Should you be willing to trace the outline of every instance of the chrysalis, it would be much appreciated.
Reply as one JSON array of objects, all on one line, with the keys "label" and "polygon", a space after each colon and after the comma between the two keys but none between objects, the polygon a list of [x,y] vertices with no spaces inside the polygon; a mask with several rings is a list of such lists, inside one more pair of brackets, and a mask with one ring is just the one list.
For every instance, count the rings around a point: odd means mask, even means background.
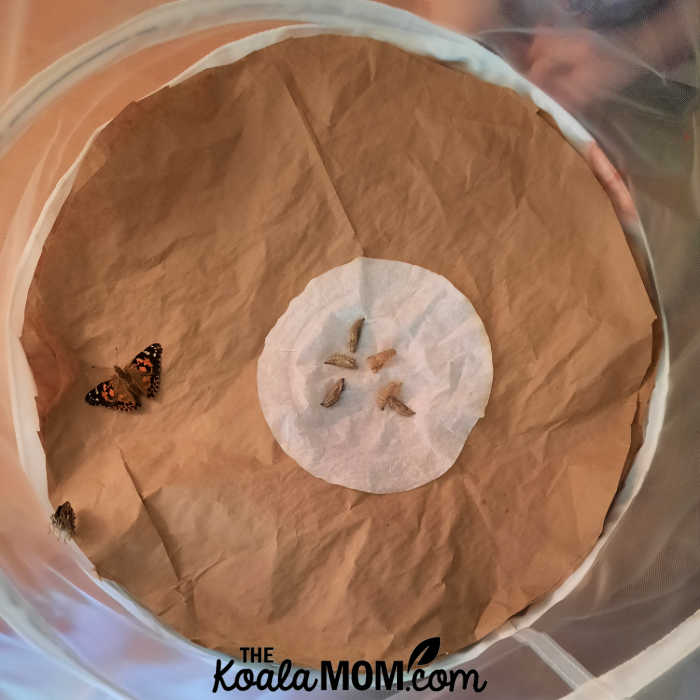
[{"label": "chrysalis", "polygon": [[350,353],[355,353],[358,345],[363,325],[365,318],[358,318],[353,324],[350,329],[348,343],[348,349]]},{"label": "chrysalis", "polygon": [[396,349],[390,348],[367,358],[368,365],[371,370],[376,373],[392,358],[396,355]]},{"label": "chrysalis", "polygon": [[354,358],[340,353],[335,353],[328,358],[324,363],[325,364],[332,365],[348,369],[357,369],[357,364]]},{"label": "chrysalis", "polygon": [[400,415],[409,417],[415,415],[415,412],[407,406],[400,400],[394,396],[389,396],[387,400],[387,404],[389,407]]},{"label": "chrysalis", "polygon": [[376,401],[378,407],[382,410],[384,410],[388,400],[390,397],[398,395],[402,386],[402,382],[393,381],[384,386],[377,394]]},{"label": "chrysalis", "polygon": [[345,382],[344,378],[341,378],[330,388],[321,404],[324,407],[329,408],[337,403],[345,387]]}]

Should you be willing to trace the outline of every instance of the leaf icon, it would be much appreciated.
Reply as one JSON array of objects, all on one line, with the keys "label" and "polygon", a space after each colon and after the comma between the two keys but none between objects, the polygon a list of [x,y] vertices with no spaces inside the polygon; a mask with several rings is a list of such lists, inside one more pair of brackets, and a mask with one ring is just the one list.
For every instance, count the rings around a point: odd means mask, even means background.
[{"label": "leaf icon", "polygon": [[440,637],[432,637],[420,642],[415,648],[411,654],[407,668],[407,672],[411,670],[414,665],[425,665],[433,661],[438,655],[440,647]]}]

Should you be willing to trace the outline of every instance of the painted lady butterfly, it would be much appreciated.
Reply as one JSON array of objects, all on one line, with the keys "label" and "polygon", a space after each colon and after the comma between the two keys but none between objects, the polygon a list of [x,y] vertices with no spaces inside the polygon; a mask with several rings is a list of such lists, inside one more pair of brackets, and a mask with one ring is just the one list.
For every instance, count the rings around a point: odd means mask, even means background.
[{"label": "painted lady butterfly", "polygon": [[115,375],[110,379],[99,384],[85,396],[85,402],[95,406],[102,406],[123,411],[133,411],[140,407],[140,397],[144,395],[149,398],[154,398],[159,389],[160,381],[162,346],[155,342],[138,354],[126,368],[114,367]]},{"label": "painted lady butterfly", "polygon": [[70,503],[67,501],[57,507],[51,518],[51,525],[57,535],[69,540],[75,534],[76,526],[76,517],[75,512]]}]

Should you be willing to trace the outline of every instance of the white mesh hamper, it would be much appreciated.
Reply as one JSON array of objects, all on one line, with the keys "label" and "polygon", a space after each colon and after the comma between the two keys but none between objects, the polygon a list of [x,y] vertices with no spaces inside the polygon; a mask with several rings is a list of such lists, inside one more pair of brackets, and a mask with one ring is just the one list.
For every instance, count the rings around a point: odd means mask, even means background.
[{"label": "white mesh hamper", "polygon": [[[22,83],[0,108],[0,202],[12,210],[0,212],[0,407],[0,468],[7,499],[0,516],[0,695],[12,698],[188,698],[208,696],[216,655],[170,632],[114,584],[97,578],[92,565],[75,545],[60,545],[47,535],[48,494],[29,367],[19,341],[26,296],[43,241],[74,181],[77,161],[91,135],[129,101],[142,97],[168,80],[179,81],[207,67],[228,63],[284,38],[332,32],[371,37],[460,66],[483,79],[516,89],[551,114],[566,138],[582,152],[595,137],[626,176],[643,225],[626,230],[663,322],[664,338],[644,444],[611,510],[603,536],[582,566],[560,588],[478,644],[441,662],[441,667],[477,668],[482,678],[495,679],[488,698],[641,698],[689,698],[700,656],[700,268],[700,138],[697,97],[698,37],[693,37],[695,49],[677,82],[646,64],[651,79],[635,92],[610,93],[607,114],[586,114],[585,124],[517,73],[517,56],[508,52],[507,36],[541,31],[526,24],[490,26],[473,40],[397,9],[365,0],[266,1],[178,0],[97,28],[91,37],[79,31],[54,51],[56,60]],[[6,32],[31,32],[18,3],[10,2]],[[5,66],[7,86],[17,81],[11,48]],[[636,61],[634,47],[620,46],[620,61]],[[122,60],[118,81],[109,67]],[[509,57],[514,68],[481,43]],[[568,34],[564,20],[551,31]]]}]

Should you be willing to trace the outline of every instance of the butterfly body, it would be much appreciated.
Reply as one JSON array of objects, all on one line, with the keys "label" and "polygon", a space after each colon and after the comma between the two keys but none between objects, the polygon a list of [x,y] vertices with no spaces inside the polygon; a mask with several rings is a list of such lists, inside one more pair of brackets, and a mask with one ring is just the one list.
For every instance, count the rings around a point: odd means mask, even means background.
[{"label": "butterfly body", "polygon": [[114,367],[115,373],[109,380],[100,383],[85,396],[86,402],[91,405],[102,406],[122,411],[132,411],[137,409],[142,405],[140,400],[143,396],[154,398],[159,389],[162,347],[159,343],[154,343],[138,354],[126,368]]},{"label": "butterfly body", "polygon": [[132,376],[133,370],[130,371],[128,367],[123,369],[115,365],[114,368],[116,376],[112,379],[124,384],[135,397],[146,396],[146,390],[141,382],[142,378],[138,375]]}]

